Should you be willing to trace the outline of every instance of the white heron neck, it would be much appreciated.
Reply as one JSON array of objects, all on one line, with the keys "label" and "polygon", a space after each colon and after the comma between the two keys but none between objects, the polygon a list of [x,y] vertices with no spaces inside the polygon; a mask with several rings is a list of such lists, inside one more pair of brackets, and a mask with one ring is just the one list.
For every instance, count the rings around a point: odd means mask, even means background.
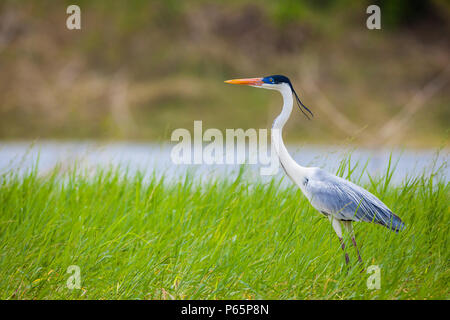
[{"label": "white heron neck", "polygon": [[281,95],[282,93],[283,100],[283,104],[282,111],[279,115],[274,121],[272,128],[275,129],[279,129],[281,133],[281,131],[285,124],[289,118],[292,111],[293,105],[293,98],[292,93],[290,88],[286,85],[285,87],[284,85],[280,91]]},{"label": "white heron neck", "polygon": [[272,146],[277,154],[279,158],[281,164],[289,177],[297,183],[302,180],[306,176],[308,167],[303,167],[296,163],[294,159],[291,157],[284,144],[282,136],[282,130],[285,124],[289,118],[292,111],[293,105],[293,97],[291,89],[287,84],[279,90],[282,95],[283,99],[283,105],[282,110],[278,117],[274,121],[272,128],[271,134],[272,142]]}]

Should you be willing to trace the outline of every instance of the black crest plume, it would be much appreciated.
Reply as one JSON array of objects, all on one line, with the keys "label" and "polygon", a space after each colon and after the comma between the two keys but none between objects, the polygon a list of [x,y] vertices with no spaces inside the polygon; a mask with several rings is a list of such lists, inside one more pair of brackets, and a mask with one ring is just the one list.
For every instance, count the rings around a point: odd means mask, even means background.
[{"label": "black crest plume", "polygon": [[303,104],[299,98],[291,82],[288,77],[281,75],[274,75],[272,76],[267,77],[264,79],[269,79],[269,82],[271,79],[271,83],[286,83],[290,86],[291,90],[295,97],[296,102],[301,112],[306,116],[308,120],[310,120],[310,116],[304,111],[307,111],[312,117],[314,116],[310,109]]},{"label": "black crest plume", "polygon": [[303,110],[305,110],[312,116],[310,117],[314,117],[314,116],[310,109],[303,104],[299,98],[293,86],[289,80],[289,84],[293,94],[294,94],[295,98],[296,101],[298,106],[302,113],[306,116],[309,121],[310,119],[310,118],[308,114]]}]

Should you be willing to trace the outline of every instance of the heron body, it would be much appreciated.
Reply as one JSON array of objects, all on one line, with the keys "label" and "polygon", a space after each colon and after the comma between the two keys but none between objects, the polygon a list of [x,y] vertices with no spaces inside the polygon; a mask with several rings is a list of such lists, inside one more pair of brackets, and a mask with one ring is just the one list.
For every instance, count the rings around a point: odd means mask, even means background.
[{"label": "heron body", "polygon": [[[225,81],[229,83],[250,85],[254,87],[276,90],[280,92],[283,98],[283,104],[282,111],[273,123],[271,136],[272,144],[282,167],[288,177],[298,186],[314,208],[322,214],[327,216],[340,240],[342,248],[345,253],[341,224],[351,234],[352,242],[357,251],[359,261],[362,262],[356,243],[352,227],[352,221],[360,221],[371,222],[382,225],[396,232],[403,229],[404,225],[400,218],[391,211],[384,203],[371,193],[356,184],[327,172],[317,167],[304,167],[294,161],[285,147],[282,136],[282,130],[285,124],[290,117],[295,99],[300,110],[309,118],[308,113],[312,116],[311,111],[301,102],[290,81],[286,76],[274,75],[262,78],[238,79]],[[344,259],[349,262],[347,252]]]}]

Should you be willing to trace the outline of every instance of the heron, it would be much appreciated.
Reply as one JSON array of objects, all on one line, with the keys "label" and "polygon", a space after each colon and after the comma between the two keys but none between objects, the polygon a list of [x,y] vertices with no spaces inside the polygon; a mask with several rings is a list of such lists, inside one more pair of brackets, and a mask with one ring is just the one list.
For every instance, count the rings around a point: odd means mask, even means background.
[{"label": "heron", "polygon": [[314,116],[311,110],[303,104],[288,77],[281,75],[273,75],[265,77],[228,80],[224,83],[244,85],[266,89],[275,90],[281,93],[283,100],[282,110],[273,123],[271,133],[271,143],[280,164],[286,174],[301,190],[312,206],[320,213],[327,217],[339,239],[345,258],[345,263],[349,265],[349,259],[343,238],[342,224],[351,237],[352,243],[356,250],[359,263],[363,262],[357,245],[353,229],[352,222],[361,221],[378,224],[398,233],[406,227],[400,218],[389,209],[383,202],[370,192],[352,182],[332,174],[318,167],[306,167],[299,164],[291,157],[283,141],[282,130],[292,112],[294,100],[303,114],[309,119]]}]

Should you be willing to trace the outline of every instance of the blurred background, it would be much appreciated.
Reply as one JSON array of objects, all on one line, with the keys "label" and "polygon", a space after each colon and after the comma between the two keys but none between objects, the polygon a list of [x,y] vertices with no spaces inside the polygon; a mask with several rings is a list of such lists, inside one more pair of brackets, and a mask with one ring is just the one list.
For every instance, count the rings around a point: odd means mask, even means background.
[{"label": "blurred background", "polygon": [[[450,119],[450,2],[443,0],[420,1],[394,0],[375,1],[321,0],[298,1],[294,0],[222,1],[197,0],[131,1],[21,1],[1,0],[0,8],[0,139],[4,141],[40,139],[169,142],[172,130],[182,127],[192,130],[194,120],[203,120],[203,128],[269,128],[281,107],[281,98],[277,93],[227,85],[222,81],[232,78],[283,74],[289,76],[302,100],[315,114],[313,121],[308,121],[296,109],[285,130],[285,139],[291,143],[332,144],[346,142],[368,147],[395,146],[418,148],[434,148],[447,144]],[[367,30],[366,25],[366,7],[375,3],[381,7],[381,30]],[[66,25],[66,7],[77,3],[81,9],[81,30],[67,30]]]}]

